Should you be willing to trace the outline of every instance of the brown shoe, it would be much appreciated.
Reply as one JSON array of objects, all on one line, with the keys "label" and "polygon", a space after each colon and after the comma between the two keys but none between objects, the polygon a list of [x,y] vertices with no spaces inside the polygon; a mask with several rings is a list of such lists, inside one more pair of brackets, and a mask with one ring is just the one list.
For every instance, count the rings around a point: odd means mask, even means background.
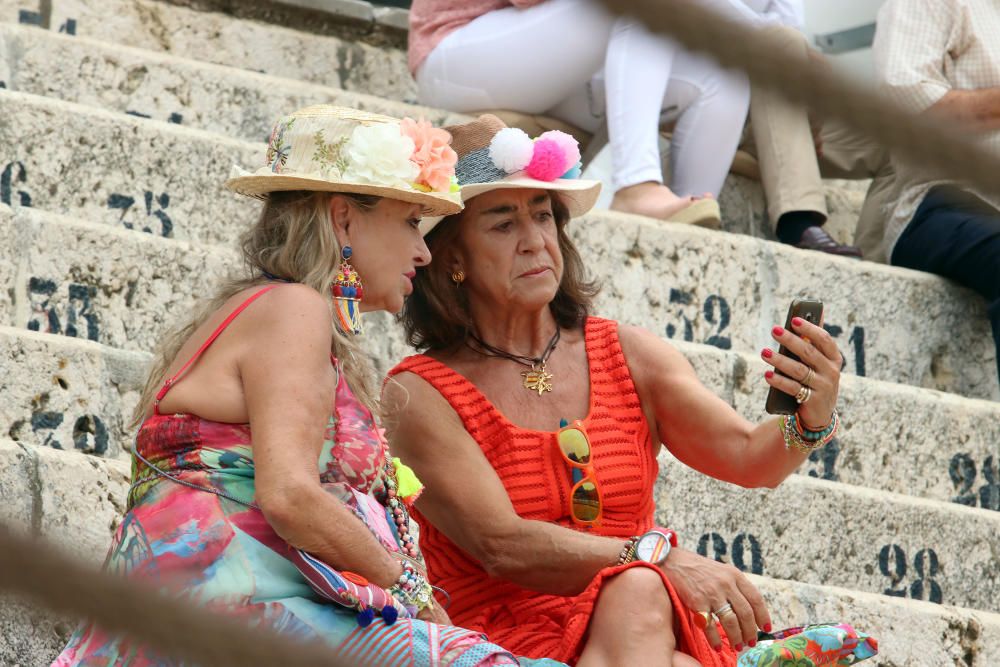
[{"label": "brown shoe", "polygon": [[821,226],[811,226],[804,231],[798,243],[793,245],[798,248],[819,251],[834,255],[847,257],[862,258],[862,252],[860,248],[854,246],[838,244]]}]

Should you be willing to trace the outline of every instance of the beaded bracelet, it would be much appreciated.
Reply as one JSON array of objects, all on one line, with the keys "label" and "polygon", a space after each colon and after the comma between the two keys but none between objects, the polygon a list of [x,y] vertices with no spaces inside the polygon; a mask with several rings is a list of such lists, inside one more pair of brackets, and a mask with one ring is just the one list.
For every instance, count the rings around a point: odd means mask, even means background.
[{"label": "beaded bracelet", "polygon": [[825,438],[834,430],[837,419],[837,414],[835,409],[829,423],[824,429],[816,431],[811,430],[805,427],[801,419],[798,415],[792,415],[795,421],[795,425],[798,432],[805,439],[809,441],[819,441]]},{"label": "beaded bracelet", "polygon": [[627,540],[620,553],[618,558],[617,565],[623,565],[631,563],[634,559],[636,546],[641,536],[632,536]]},{"label": "beaded bracelet", "polygon": [[433,606],[433,589],[426,579],[408,559],[401,560],[403,571],[396,584],[388,589],[391,595],[405,607],[414,618],[419,611]]},{"label": "beaded bracelet", "polygon": [[795,449],[799,451],[808,453],[823,447],[833,440],[839,427],[839,416],[835,409],[830,426],[823,432],[808,432],[810,436],[819,435],[818,439],[800,434],[795,415],[785,415],[779,421],[779,428],[782,434],[787,449]]}]

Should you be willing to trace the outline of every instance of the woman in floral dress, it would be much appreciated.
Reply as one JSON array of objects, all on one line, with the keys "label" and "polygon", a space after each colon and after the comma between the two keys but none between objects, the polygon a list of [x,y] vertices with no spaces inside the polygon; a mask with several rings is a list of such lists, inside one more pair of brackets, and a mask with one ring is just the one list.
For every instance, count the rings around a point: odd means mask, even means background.
[{"label": "woman in floral dress", "polygon": [[[227,281],[187,324],[164,339],[136,411],[137,433],[127,511],[107,558],[108,570],[147,581],[201,605],[298,638],[325,640],[350,664],[479,666],[519,664],[517,659],[479,634],[451,626],[446,613],[432,602],[422,557],[409,531],[408,504],[420,488],[410,472],[387,455],[386,442],[372,413],[376,411],[370,366],[357,344],[362,311],[400,311],[416,269],[431,261],[419,227],[421,216],[460,211],[453,181],[455,158],[448,134],[427,124],[321,105],[304,109],[278,121],[263,166],[254,173],[241,172],[226,183],[231,190],[264,199],[261,217],[241,238],[246,275]],[[88,623],[75,633],[55,665],[171,665],[168,657]],[[524,659],[520,664],[556,664]]]}]

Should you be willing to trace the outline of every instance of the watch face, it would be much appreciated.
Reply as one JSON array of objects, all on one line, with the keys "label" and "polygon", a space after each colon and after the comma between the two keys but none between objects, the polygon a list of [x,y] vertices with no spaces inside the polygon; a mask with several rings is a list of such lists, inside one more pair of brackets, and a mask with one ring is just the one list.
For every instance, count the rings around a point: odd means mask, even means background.
[{"label": "watch face", "polygon": [[656,564],[658,564],[663,561],[669,553],[671,546],[666,535],[658,532],[651,532],[642,536],[636,545],[636,557],[640,560]]}]

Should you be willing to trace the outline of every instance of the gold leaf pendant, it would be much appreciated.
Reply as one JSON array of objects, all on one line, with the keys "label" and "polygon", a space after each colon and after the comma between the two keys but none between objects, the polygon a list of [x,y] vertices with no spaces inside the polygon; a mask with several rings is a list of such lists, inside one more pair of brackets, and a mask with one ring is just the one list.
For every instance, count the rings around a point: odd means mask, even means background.
[{"label": "gold leaf pendant", "polygon": [[529,370],[523,371],[521,375],[523,379],[523,387],[531,391],[537,391],[539,396],[546,392],[551,392],[553,387],[551,382],[553,375],[547,372],[546,364],[544,362],[539,366],[534,366]]}]

